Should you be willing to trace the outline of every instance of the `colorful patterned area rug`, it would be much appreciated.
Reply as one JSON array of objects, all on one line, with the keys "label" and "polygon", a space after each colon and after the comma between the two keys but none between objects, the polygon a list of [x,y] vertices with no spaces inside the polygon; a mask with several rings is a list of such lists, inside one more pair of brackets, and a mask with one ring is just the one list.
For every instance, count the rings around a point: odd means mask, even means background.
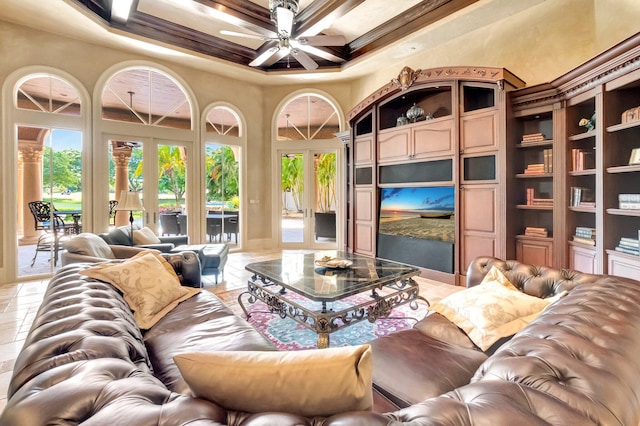
[{"label": "colorful patterned area rug", "polygon": [[[246,294],[242,299],[251,316],[247,321],[280,350],[299,350],[316,348],[318,334],[290,318],[282,318],[277,314],[270,313],[265,303],[259,301],[253,304],[248,304]],[[379,319],[373,323],[366,320],[348,326],[329,335],[330,347],[337,347],[364,344],[376,338],[395,332],[413,327],[417,320],[423,318],[427,312],[427,305],[422,301],[417,301],[417,309],[413,310],[408,303],[395,308],[388,318]],[[244,289],[217,294],[236,314],[246,318],[237,302],[237,297]],[[290,298],[303,305],[310,308],[320,308],[319,304],[307,300],[296,294],[289,294]],[[333,310],[341,310],[348,306],[345,302],[334,302],[332,306]],[[366,300],[364,296],[353,296],[349,302],[360,302]]]}]

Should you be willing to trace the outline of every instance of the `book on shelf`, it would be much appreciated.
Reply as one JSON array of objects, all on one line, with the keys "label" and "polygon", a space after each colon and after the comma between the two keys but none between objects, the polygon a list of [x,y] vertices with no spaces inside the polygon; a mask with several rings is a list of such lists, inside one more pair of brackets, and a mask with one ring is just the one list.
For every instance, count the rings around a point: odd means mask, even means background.
[{"label": "book on shelf", "polygon": [[543,150],[543,155],[544,173],[552,173],[553,171],[553,150],[552,148],[548,148]]},{"label": "book on shelf", "polygon": [[526,227],[525,230],[524,235],[527,236],[542,237],[546,237],[548,236],[548,232],[546,228],[540,227]]},{"label": "book on shelf", "polygon": [[591,238],[585,238],[574,235],[573,237],[573,241],[578,243],[588,245],[595,246],[595,240]]},{"label": "book on shelf", "polygon": [[544,206],[553,206],[553,199],[547,198],[533,198],[531,204],[531,205]]},{"label": "book on shelf", "polygon": [[596,205],[593,199],[593,192],[590,188],[576,187],[571,187],[570,192],[570,206],[576,207],[579,206],[587,206],[592,207]]},{"label": "book on shelf", "polygon": [[575,235],[579,237],[584,238],[595,239],[596,235],[596,229],[594,228],[577,226],[575,230]]},{"label": "book on shelf", "polygon": [[525,174],[542,174],[546,173],[546,169],[545,164],[539,163],[541,164],[535,163],[534,164],[530,164],[525,168],[524,173]]},{"label": "book on shelf", "polygon": [[532,133],[530,134],[526,134],[522,136],[521,143],[522,144],[526,145],[527,144],[544,141],[545,140],[545,136],[541,133]]},{"label": "book on shelf", "polygon": [[593,169],[594,165],[593,152],[577,148],[571,149],[572,167],[572,171],[581,171]]},{"label": "book on shelf", "polygon": [[618,246],[621,247],[633,250],[640,250],[640,244],[638,239],[628,238],[624,237],[619,240]]},{"label": "book on shelf", "polygon": [[535,193],[534,188],[526,188],[526,205],[532,205],[532,203]]},{"label": "book on shelf", "polygon": [[638,249],[632,249],[624,247],[623,247],[619,245],[615,247],[615,250],[623,253],[633,255],[640,256],[640,250]]},{"label": "book on shelf", "polygon": [[619,194],[618,198],[619,200],[619,209],[640,209],[640,194]]}]

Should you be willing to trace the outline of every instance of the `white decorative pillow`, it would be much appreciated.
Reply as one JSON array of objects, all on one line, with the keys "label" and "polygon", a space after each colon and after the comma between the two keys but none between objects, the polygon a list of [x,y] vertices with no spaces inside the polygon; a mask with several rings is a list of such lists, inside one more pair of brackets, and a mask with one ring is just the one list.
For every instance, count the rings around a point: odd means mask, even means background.
[{"label": "white decorative pillow", "polygon": [[123,262],[117,263],[105,263],[83,270],[81,274],[110,283],[120,290],[129,306],[134,312],[134,318],[140,329],[148,329],[167,314],[179,303],[191,297],[200,291],[200,289],[182,286],[173,268],[159,253],[143,251]]},{"label": "white decorative pillow", "polygon": [[371,410],[373,405],[372,388],[372,371],[371,350],[369,345],[285,352],[235,351],[221,351],[202,353],[187,353],[174,356],[174,360],[194,396],[211,401],[227,409],[245,412],[257,412],[276,411],[292,413],[308,417],[333,415],[341,412]]},{"label": "white decorative pillow", "polygon": [[143,229],[133,231],[133,237],[134,245],[140,245],[157,244],[162,242],[160,240],[151,229],[147,227],[141,228]]},{"label": "white decorative pillow", "polygon": [[82,233],[74,237],[63,242],[62,247],[70,253],[79,254],[83,255],[108,259],[113,259],[114,257],[112,250],[106,242],[100,236],[90,233]]},{"label": "white decorative pillow", "polygon": [[444,298],[430,307],[431,311],[438,312],[463,330],[476,345],[484,351],[501,338],[510,336],[521,330],[558,297],[543,299],[528,295],[519,291],[498,268],[493,267],[479,285],[458,292]]}]

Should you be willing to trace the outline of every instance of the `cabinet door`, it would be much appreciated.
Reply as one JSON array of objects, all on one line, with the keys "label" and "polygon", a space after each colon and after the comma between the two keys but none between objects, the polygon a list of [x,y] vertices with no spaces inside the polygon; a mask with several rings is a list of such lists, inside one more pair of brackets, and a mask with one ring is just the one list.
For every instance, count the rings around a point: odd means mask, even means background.
[{"label": "cabinet door", "polygon": [[516,242],[516,260],[528,264],[542,266],[552,267],[553,263],[553,245],[552,241],[547,241],[524,238],[519,238]]},{"label": "cabinet door", "polygon": [[492,256],[499,257],[496,244],[499,233],[498,211],[499,207],[498,185],[465,185],[460,192],[461,202],[461,233],[460,274],[465,276],[468,265],[476,256]]},{"label": "cabinet door", "polygon": [[375,220],[375,192],[371,189],[359,189],[355,191],[355,226],[354,251],[357,253],[371,256],[375,256],[375,237],[376,233]]},{"label": "cabinet door", "polygon": [[595,263],[596,261],[596,251],[595,249],[579,247],[578,246],[570,245],[569,250],[570,269],[582,272],[591,274],[595,273],[596,267]]},{"label": "cabinet door", "polygon": [[621,254],[608,250],[608,274],[616,276],[629,278],[637,280],[640,276],[640,259],[636,256],[632,256]]},{"label": "cabinet door", "polygon": [[454,149],[453,128],[454,122],[453,118],[448,120],[432,122],[427,121],[423,125],[412,128],[413,150],[413,157],[417,159],[436,156],[453,155]]},{"label": "cabinet door", "polygon": [[400,160],[405,160],[409,158],[410,152],[410,128],[404,128],[402,129],[396,129],[379,134],[378,149],[378,157],[380,162]]},{"label": "cabinet door", "polygon": [[373,136],[357,137],[354,142],[355,148],[354,160],[356,165],[361,164],[370,164],[374,161],[374,157]]},{"label": "cabinet door", "polygon": [[497,111],[491,111],[480,113],[467,115],[461,118],[461,148],[465,154],[476,152],[481,152],[494,150],[498,149],[498,115]]}]

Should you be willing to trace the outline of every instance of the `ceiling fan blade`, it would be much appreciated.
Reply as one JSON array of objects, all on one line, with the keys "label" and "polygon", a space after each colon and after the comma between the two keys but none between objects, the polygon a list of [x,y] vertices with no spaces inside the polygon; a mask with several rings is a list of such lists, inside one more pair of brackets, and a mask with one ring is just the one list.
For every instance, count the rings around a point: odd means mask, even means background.
[{"label": "ceiling fan blade", "polygon": [[312,71],[318,68],[318,65],[311,57],[301,50],[296,48],[291,50],[291,54],[307,71]]},{"label": "ceiling fan blade", "polygon": [[301,37],[296,40],[302,45],[317,46],[344,46],[346,43],[346,38],[341,35],[334,35],[336,36],[328,35],[321,35],[317,36]]},{"label": "ceiling fan blade", "polygon": [[249,64],[250,66],[255,67],[261,66],[264,63],[273,55],[277,53],[280,49],[279,47],[272,47],[262,53],[250,63]]},{"label": "ceiling fan blade", "polygon": [[268,67],[274,64],[289,54],[287,49],[279,49],[278,51],[273,54],[270,58],[263,62],[262,66],[267,67]]},{"label": "ceiling fan blade", "polygon": [[231,36],[248,38],[262,40],[269,40],[269,38],[258,35],[245,33],[238,32],[225,30],[221,30],[220,33],[226,35]]}]

